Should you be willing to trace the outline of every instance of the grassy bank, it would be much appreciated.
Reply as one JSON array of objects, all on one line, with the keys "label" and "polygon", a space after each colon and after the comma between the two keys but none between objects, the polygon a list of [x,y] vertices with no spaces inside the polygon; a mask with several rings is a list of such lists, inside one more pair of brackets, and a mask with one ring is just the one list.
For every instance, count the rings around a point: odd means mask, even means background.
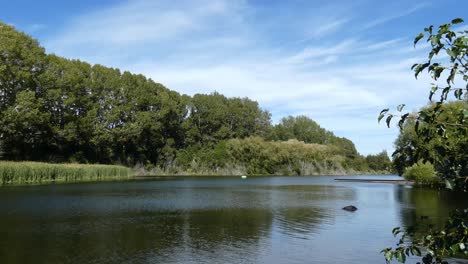
[{"label": "grassy bank", "polygon": [[110,165],[67,164],[55,164],[35,162],[20,162],[0,161],[0,180],[2,185],[13,184],[29,184],[34,183],[57,182],[97,181],[115,179],[120,179],[129,178],[132,174],[132,170],[124,166]]}]

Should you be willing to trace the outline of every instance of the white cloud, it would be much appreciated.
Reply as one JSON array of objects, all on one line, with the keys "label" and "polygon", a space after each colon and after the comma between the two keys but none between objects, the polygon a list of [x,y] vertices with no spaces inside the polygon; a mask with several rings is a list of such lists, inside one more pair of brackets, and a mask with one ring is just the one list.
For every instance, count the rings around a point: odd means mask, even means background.
[{"label": "white cloud", "polygon": [[97,11],[74,18],[57,38],[50,40],[48,44],[55,49],[59,49],[64,46],[68,47],[73,46],[77,47],[81,45],[106,46],[128,46],[132,45],[141,46],[175,39],[179,37],[203,32],[209,24],[207,22],[212,22],[229,17],[228,23],[223,23],[228,31],[230,25],[235,25],[242,22],[235,16],[231,16],[234,11],[242,8],[243,2],[239,1],[215,0],[183,1],[152,1],[139,0],[127,2],[107,9]]},{"label": "white cloud", "polygon": [[313,28],[310,33],[312,37],[320,37],[329,34],[333,33],[339,30],[345,23],[349,21],[348,19],[343,18],[341,19],[337,19],[332,21],[326,22],[321,21],[322,25]]}]

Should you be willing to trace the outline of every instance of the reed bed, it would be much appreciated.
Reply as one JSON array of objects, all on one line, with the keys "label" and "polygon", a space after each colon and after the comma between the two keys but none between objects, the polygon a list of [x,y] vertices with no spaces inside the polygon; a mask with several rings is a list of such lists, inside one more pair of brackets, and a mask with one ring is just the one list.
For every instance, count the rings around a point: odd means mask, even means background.
[{"label": "reed bed", "polygon": [[78,164],[56,164],[36,162],[22,162],[0,161],[0,180],[2,185],[13,184],[27,184],[34,183],[57,182],[97,181],[129,178],[132,174],[132,169],[123,166],[113,165],[100,165]]}]

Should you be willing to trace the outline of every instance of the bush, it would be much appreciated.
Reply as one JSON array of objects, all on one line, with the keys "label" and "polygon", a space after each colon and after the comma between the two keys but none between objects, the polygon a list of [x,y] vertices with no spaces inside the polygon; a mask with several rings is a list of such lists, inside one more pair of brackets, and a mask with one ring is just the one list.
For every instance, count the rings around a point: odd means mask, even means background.
[{"label": "bush", "polygon": [[434,166],[429,162],[425,162],[419,161],[406,169],[404,174],[403,175],[405,179],[413,181],[418,184],[425,185],[433,185],[438,183],[439,182],[439,178],[437,176]]}]

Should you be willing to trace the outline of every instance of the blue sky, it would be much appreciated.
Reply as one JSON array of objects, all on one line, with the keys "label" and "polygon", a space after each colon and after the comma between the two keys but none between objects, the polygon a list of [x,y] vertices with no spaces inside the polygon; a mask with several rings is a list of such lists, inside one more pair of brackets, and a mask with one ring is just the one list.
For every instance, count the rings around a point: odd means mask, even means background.
[{"label": "blue sky", "polygon": [[394,127],[389,129],[383,124],[378,124],[376,118],[381,109],[405,103],[410,111],[425,105],[430,81],[426,76],[415,80],[410,68],[413,63],[424,61],[427,47],[412,48],[413,37],[428,25],[445,23],[456,17],[467,19],[468,1],[370,1],[358,0],[354,1],[190,0],[171,1],[167,0],[135,0],[127,1],[105,0],[60,1],[54,0],[32,1],[19,0],[13,1],[1,0],[0,20],[10,24],[38,39],[46,47],[47,52],[144,74],[169,88],[185,94],[220,92],[228,96],[246,96],[258,101],[262,107],[270,111],[275,122],[286,115],[307,115],[336,134],[352,139],[362,154],[376,153],[384,149],[393,152],[393,142],[399,131]]}]

